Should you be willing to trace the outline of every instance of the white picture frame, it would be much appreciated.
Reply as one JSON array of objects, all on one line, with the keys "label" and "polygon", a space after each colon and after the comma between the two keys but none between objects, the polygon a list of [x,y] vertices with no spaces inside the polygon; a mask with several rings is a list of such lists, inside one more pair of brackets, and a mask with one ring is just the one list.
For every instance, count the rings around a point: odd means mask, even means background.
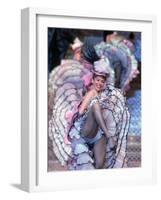
[{"label": "white picture frame", "polygon": [[[84,11],[76,11],[58,10],[39,8],[26,8],[22,10],[21,21],[21,45],[22,49],[21,60],[21,134],[21,187],[23,190],[31,192],[36,191],[49,191],[69,189],[91,188],[104,187],[116,185],[129,184],[133,185],[138,184],[151,184],[156,182],[156,166],[155,135],[154,131],[152,138],[150,135],[152,131],[152,125],[155,119],[152,117],[154,113],[153,112],[152,98],[149,94],[149,90],[153,88],[149,81],[151,73],[150,69],[153,63],[153,68],[155,71],[156,49],[156,20],[155,16],[123,14],[116,14],[100,12],[95,13]],[[68,27],[77,28],[91,28],[96,26],[98,30],[102,28],[110,28],[112,30],[126,30],[141,31],[143,32],[142,53],[143,64],[142,85],[143,92],[142,99],[143,104],[142,129],[142,164],[141,168],[103,170],[93,171],[60,172],[48,173],[47,168],[47,96],[45,95],[47,90],[47,52],[47,48],[45,45],[47,41],[47,36],[42,42],[41,37],[44,37],[47,26],[59,27],[63,27],[66,23]],[[108,26],[104,27],[106,22],[108,22]],[[41,56],[42,60],[38,60]]]}]

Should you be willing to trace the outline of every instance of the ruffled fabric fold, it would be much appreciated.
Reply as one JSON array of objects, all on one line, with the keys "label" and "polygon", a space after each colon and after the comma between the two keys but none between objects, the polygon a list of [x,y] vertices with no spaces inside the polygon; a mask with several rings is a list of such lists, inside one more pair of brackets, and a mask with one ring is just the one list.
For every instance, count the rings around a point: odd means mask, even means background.
[{"label": "ruffled fabric fold", "polygon": [[108,84],[111,83],[109,84],[115,85],[115,69],[118,67],[120,67],[121,71],[120,84],[120,88],[124,91],[125,91],[130,82],[139,74],[138,68],[138,64],[136,59],[134,55],[134,47],[131,42],[125,39],[121,39],[119,40],[114,40],[108,43],[106,42],[102,42],[96,45],[95,48],[96,52],[99,57],[103,57],[107,58],[110,62],[110,76],[108,80]]}]

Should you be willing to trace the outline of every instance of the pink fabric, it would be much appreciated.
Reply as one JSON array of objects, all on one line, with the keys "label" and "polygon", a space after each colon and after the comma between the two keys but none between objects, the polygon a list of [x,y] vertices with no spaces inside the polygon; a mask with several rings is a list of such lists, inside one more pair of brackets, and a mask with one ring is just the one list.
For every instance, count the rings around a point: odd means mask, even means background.
[{"label": "pink fabric", "polygon": [[76,115],[74,114],[78,112],[78,107],[80,103],[79,101],[77,104],[76,102],[72,110],[66,112],[65,118],[69,124],[70,123],[71,123],[73,119],[73,116]]},{"label": "pink fabric", "polygon": [[71,143],[68,139],[67,134],[65,134],[64,141],[65,144],[70,145]]},{"label": "pink fabric", "polygon": [[66,113],[65,117],[68,122],[70,123],[72,121],[74,113],[73,111],[70,111],[66,112]]},{"label": "pink fabric", "polygon": [[88,87],[91,83],[93,75],[90,71],[89,73],[85,74],[81,79],[83,80],[85,86]]}]

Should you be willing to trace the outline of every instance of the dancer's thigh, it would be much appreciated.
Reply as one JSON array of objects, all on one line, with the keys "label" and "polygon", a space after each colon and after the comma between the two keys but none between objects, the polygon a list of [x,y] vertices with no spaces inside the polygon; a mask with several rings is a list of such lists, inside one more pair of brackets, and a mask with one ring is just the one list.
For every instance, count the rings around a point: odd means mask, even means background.
[{"label": "dancer's thigh", "polygon": [[81,132],[83,136],[91,138],[89,137],[95,137],[96,134],[98,130],[98,125],[93,114],[92,110],[88,110],[90,111],[88,112],[86,120],[83,127],[82,128]]}]

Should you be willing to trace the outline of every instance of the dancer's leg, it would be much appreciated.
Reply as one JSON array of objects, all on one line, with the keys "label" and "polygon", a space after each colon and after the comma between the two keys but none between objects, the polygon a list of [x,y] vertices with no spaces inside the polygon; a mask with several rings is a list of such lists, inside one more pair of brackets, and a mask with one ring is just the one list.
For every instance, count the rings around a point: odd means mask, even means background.
[{"label": "dancer's leg", "polygon": [[86,137],[92,138],[95,137],[96,134],[98,130],[98,125],[93,114],[93,112],[92,108],[91,108],[88,113],[87,118],[84,125],[81,130],[81,134]]},{"label": "dancer's leg", "polygon": [[93,153],[94,151],[95,168],[97,169],[101,169],[105,168],[106,151],[106,140],[105,136],[102,136],[100,140],[95,144],[94,143]]},{"label": "dancer's leg", "polygon": [[88,113],[88,115],[85,123],[83,128],[82,128],[81,132],[84,136],[93,137],[95,136],[98,130],[98,127],[100,127],[103,131],[108,139],[108,137],[110,137],[109,133],[103,118],[101,108],[98,102],[97,102],[93,104],[90,109]]},{"label": "dancer's leg", "polygon": [[97,102],[94,104],[93,103],[92,109],[94,114],[95,120],[100,128],[102,129],[105,134],[107,138],[108,140],[109,138],[110,143],[113,148],[115,148],[116,142],[116,140],[113,136],[112,138],[110,134],[109,136],[109,132],[104,121],[103,116],[101,110],[100,104]]},{"label": "dancer's leg", "polygon": [[101,108],[98,102],[97,102],[92,105],[92,109],[95,119],[95,120],[100,128],[102,129],[105,134],[107,138],[110,137],[108,130],[104,121],[102,113]]}]

